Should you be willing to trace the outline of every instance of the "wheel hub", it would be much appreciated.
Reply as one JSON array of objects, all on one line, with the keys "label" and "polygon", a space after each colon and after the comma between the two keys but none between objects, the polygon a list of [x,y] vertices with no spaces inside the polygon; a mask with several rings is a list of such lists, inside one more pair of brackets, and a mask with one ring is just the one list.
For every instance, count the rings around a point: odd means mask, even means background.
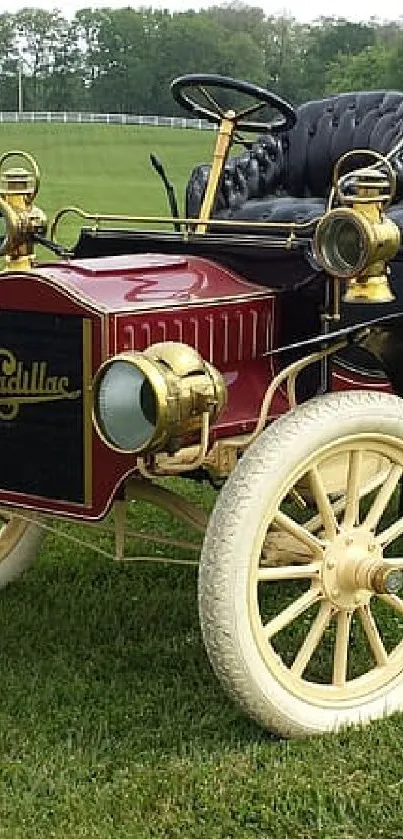
[{"label": "wheel hub", "polygon": [[401,586],[401,572],[384,561],[382,548],[376,541],[373,533],[363,526],[340,531],[330,545],[325,549],[322,573],[322,582],[326,596],[337,608],[352,611],[358,607],[368,604],[373,593],[396,591]]}]

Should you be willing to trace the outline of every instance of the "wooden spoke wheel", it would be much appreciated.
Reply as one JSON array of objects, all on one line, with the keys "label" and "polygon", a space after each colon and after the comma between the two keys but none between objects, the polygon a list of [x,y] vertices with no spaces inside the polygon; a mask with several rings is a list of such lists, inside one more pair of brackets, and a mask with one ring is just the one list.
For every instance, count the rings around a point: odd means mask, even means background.
[{"label": "wooden spoke wheel", "polygon": [[244,455],[220,495],[208,527],[200,564],[199,597],[201,623],[206,649],[214,669],[231,696],[260,724],[285,736],[303,736],[361,724],[403,708],[403,597],[398,594],[403,585],[403,513],[400,502],[400,484],[403,473],[403,401],[395,396],[376,393],[352,392],[322,396],[303,405],[272,424]]},{"label": "wooden spoke wheel", "polygon": [[29,520],[21,518],[13,511],[0,508],[0,590],[13,580],[20,576],[27,567],[32,564],[37,555],[42,537],[42,532],[33,518]]}]

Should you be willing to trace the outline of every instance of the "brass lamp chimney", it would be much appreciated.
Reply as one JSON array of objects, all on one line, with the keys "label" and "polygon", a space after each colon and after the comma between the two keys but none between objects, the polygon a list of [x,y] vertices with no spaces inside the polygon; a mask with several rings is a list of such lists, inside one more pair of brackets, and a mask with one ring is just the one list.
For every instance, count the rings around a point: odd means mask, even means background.
[{"label": "brass lamp chimney", "polygon": [[[46,235],[47,227],[46,215],[33,203],[38,190],[40,178],[38,166],[32,157],[24,152],[15,151],[4,154],[0,159],[0,223],[2,227],[0,234],[0,255],[5,256],[6,270],[30,270],[35,256],[33,234]],[[16,167],[5,170],[2,165],[9,156],[13,156],[27,160],[31,167],[31,171],[20,167]]]},{"label": "brass lamp chimney", "polygon": [[340,206],[328,211],[318,224],[315,235],[314,249],[317,260],[327,272],[337,279],[343,279],[348,282],[343,301],[350,303],[387,303],[395,299],[388,282],[390,270],[387,264],[396,254],[400,245],[400,232],[398,226],[385,215],[385,209],[391,202],[395,188],[395,177],[388,160],[380,159],[385,162],[386,172],[374,166],[357,170],[341,177],[334,188],[334,198]]}]

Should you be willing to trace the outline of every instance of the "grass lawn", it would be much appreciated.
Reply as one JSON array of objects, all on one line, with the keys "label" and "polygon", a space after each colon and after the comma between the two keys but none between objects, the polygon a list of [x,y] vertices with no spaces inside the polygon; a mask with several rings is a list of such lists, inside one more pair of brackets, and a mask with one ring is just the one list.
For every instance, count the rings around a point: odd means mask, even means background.
[{"label": "grass lawn", "polygon": [[62,206],[74,204],[93,212],[141,214],[169,214],[163,183],[152,167],[149,158],[151,151],[162,160],[169,178],[176,185],[179,205],[182,213],[185,183],[193,166],[202,161],[210,161],[215,132],[152,127],[75,124],[19,124],[0,124],[0,153],[13,149],[28,151],[38,162],[42,175],[40,192],[36,202],[52,217]]},{"label": "grass lawn", "polygon": [[[154,837],[177,839],[299,839],[386,839],[403,837],[402,757],[403,717],[399,716],[375,723],[363,730],[304,741],[282,741],[270,736],[245,718],[224,695],[207,662],[199,632],[196,600],[197,570],[193,567],[138,563],[117,566],[84,547],[63,539],[63,534],[95,538],[103,548],[112,550],[109,536],[93,529],[86,531],[72,525],[57,524],[59,535],[48,535],[38,562],[18,581],[0,594],[1,647],[0,652],[0,839],[80,839],[150,839]],[[213,135],[187,131],[106,126],[1,125],[0,149],[23,148],[37,156],[44,180],[37,202],[51,214],[63,204],[83,204],[87,209],[111,212],[166,212],[163,186],[147,164],[150,149],[162,158],[181,195],[192,164],[208,159]],[[131,510],[132,527],[189,538],[190,534],[166,514],[138,503]],[[214,504],[214,491],[186,483],[185,490],[208,508]],[[190,554],[178,548],[168,550],[173,557],[187,559]],[[132,543],[129,551],[145,553],[144,543]],[[165,548],[154,548],[155,557],[167,552]]]}]

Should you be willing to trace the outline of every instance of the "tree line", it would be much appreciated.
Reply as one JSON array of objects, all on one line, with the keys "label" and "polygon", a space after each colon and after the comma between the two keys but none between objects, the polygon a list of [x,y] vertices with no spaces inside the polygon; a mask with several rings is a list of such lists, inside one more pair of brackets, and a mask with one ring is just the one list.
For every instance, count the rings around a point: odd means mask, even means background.
[{"label": "tree line", "polygon": [[212,72],[249,80],[272,90],[296,104],[334,92],[384,88],[403,89],[403,18],[391,23],[382,23],[377,20],[357,23],[341,18],[321,18],[310,24],[302,24],[289,15],[267,16],[262,9],[236,1],[202,10],[177,13],[149,8],[80,9],[70,21],[59,12],[32,8],[0,15],[0,110],[57,110],[172,115],[178,112],[168,89],[173,77],[190,72]]}]

